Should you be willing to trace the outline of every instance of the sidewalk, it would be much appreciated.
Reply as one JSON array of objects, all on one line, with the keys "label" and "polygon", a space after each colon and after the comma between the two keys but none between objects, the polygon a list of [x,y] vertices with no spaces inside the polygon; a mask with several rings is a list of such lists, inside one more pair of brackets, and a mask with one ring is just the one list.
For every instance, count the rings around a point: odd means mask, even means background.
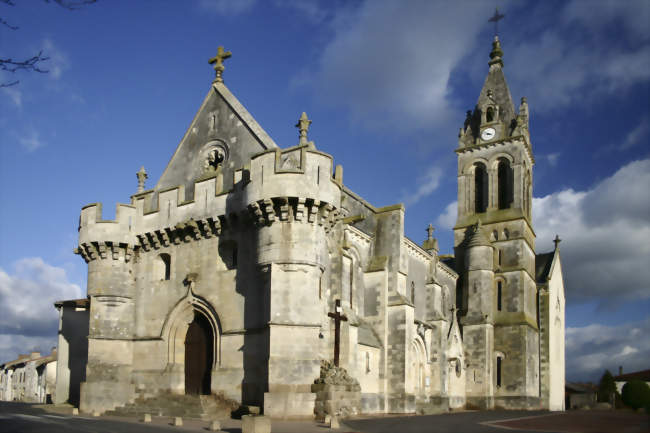
[{"label": "sidewalk", "polygon": [[[274,419],[272,422],[272,433],[326,433],[330,431],[340,433],[356,433],[356,431],[348,427],[341,420],[339,429],[330,429],[328,425],[311,420],[278,420]],[[169,427],[170,430],[203,432],[207,432],[211,423],[200,419],[188,418],[183,418],[183,426],[179,427],[173,427],[174,418],[163,416],[161,417],[152,415],[152,421],[146,425]],[[72,406],[68,405],[36,405],[33,407],[55,414],[72,416]],[[96,418],[114,421],[142,424],[142,420],[134,417],[106,416],[102,415],[98,417],[94,417],[89,414],[81,414],[77,416],[88,418]],[[225,430],[229,433],[237,433],[241,432],[241,420],[233,419],[225,419],[221,421],[221,431]]]}]

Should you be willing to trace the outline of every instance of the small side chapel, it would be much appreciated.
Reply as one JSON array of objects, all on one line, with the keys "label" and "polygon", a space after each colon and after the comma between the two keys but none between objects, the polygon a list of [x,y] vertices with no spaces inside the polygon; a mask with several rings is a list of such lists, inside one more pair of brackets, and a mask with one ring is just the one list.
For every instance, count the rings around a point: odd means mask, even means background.
[{"label": "small side chapel", "polygon": [[[504,77],[501,44],[495,36],[487,76],[474,111],[469,111],[458,138],[458,215],[453,256],[441,256],[431,225],[421,245],[404,236],[405,208],[401,204],[377,208],[344,185],[342,168],[307,137],[311,121],[304,112],[298,121],[298,143],[280,148],[223,83],[224,60],[232,55],[221,47],[211,61],[217,74],[203,102],[158,182],[148,190],[144,167],[137,174],[138,188],[128,204],[118,204],[115,220],[103,220],[101,204],[90,204],[81,209],[78,247],[74,250],[88,265],[86,325],[74,329],[87,331],[87,358],[73,377],[83,377],[78,389],[65,394],[78,395],[81,412],[106,412],[162,395],[219,395],[245,406],[256,406],[270,417],[306,417],[363,413],[431,413],[460,408],[564,409],[564,293],[558,244],[553,252],[536,255],[531,213],[533,156],[526,99],[516,112]],[[59,352],[66,352],[66,334],[61,332]],[[63,314],[60,326],[71,332]],[[57,389],[75,385],[57,384]]]}]

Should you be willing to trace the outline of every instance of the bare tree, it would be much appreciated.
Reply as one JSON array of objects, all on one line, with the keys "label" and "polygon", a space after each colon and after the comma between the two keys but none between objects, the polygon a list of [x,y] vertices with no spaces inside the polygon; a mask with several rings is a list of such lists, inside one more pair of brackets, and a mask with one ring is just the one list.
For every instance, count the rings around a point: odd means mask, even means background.
[{"label": "bare tree", "polygon": [[[50,71],[43,68],[42,63],[50,59],[43,55],[42,49],[37,55],[23,59],[15,60],[9,57],[0,57],[0,71],[4,71],[14,73],[21,71],[43,73],[47,73]],[[45,3],[54,3],[65,9],[72,11],[80,9],[89,4],[95,3],[98,0],[77,0],[73,1],[63,0],[44,0]],[[19,27],[11,24],[0,16],[0,25],[14,31],[19,29]],[[16,79],[5,82],[0,82],[0,88],[17,85],[20,81]],[[0,0],[0,2],[8,6],[15,6],[14,0]]]}]

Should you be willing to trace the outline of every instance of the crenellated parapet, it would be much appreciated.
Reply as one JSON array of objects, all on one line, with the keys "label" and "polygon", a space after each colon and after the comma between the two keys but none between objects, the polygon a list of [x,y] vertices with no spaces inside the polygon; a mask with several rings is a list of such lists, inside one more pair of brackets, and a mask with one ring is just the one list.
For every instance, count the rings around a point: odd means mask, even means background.
[{"label": "crenellated parapet", "polygon": [[[102,205],[98,203],[88,205],[82,208],[79,231],[79,246],[74,251],[82,256],[86,262],[98,259],[121,258],[127,263],[138,250],[147,251],[220,236],[223,231],[248,225],[258,228],[271,225],[277,222],[295,222],[321,226],[327,234],[341,218],[340,205],[341,178],[333,176],[332,156],[317,151],[306,144],[283,150],[273,149],[255,155],[245,167],[235,171],[233,187],[230,191],[222,191],[224,183],[219,170],[196,180],[192,200],[186,200],[184,185],[159,191],[143,191],[133,196],[131,205],[117,204],[115,220],[102,220]],[[151,205],[157,192],[155,209]]]}]

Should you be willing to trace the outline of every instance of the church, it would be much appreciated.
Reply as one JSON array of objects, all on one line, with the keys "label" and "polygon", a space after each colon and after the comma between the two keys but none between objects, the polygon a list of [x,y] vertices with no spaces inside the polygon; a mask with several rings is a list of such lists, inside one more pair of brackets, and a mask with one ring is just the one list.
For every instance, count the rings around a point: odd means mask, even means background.
[{"label": "church", "polygon": [[89,204],[81,209],[78,247],[74,250],[88,265],[87,299],[58,302],[60,314],[59,358],[59,380],[56,398],[74,400],[85,413],[103,413],[165,395],[169,398],[216,395],[276,418],[320,417],[326,414],[433,413],[462,408],[564,409],[564,350],[565,302],[558,237],[554,251],[536,254],[531,211],[534,161],[527,100],[522,98],[517,111],[506,83],[500,41],[495,37],[489,57],[487,76],[476,103],[448,148],[458,156],[458,216],[454,231],[454,255],[441,255],[431,226],[422,244],[404,236],[405,208],[400,204],[377,208],[345,186],[342,166],[308,139],[310,121],[304,112],[299,119],[297,145],[280,148],[224,84],[224,60],[232,55],[221,47],[211,61],[217,74],[198,111],[156,185],[147,190],[144,167],[137,174],[138,188],[128,204],[117,204],[115,220],[103,220],[101,203]]}]

